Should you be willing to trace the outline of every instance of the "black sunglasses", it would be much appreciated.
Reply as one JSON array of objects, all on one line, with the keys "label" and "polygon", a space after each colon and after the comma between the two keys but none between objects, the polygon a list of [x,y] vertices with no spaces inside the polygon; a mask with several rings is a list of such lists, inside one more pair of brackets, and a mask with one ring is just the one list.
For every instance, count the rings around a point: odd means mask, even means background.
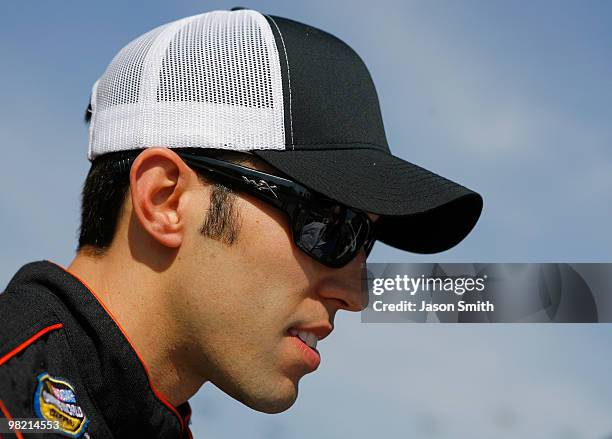
[{"label": "black sunglasses", "polygon": [[339,269],[349,263],[363,247],[367,258],[375,241],[374,224],[365,212],[348,207],[314,192],[294,181],[229,162],[187,152],[174,151],[191,167],[208,172],[215,181],[250,194],[283,211],[289,217],[294,241],[297,247],[309,256],[327,266]]}]

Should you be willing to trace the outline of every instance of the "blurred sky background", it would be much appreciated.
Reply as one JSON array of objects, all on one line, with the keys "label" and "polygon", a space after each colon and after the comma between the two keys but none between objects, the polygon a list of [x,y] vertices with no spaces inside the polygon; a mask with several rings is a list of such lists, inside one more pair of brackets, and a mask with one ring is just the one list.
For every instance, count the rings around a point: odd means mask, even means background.
[{"label": "blurred sky background", "polygon": [[[163,23],[210,10],[244,6],[304,22],[334,34],[352,46],[365,61],[377,86],[389,145],[397,155],[482,193],[485,207],[480,222],[464,242],[448,252],[428,256],[403,253],[377,243],[371,260],[375,262],[612,262],[612,122],[612,1],[240,1],[88,1],[3,1],[0,18],[0,124],[2,171],[0,175],[0,291],[19,267],[32,260],[50,259],[67,266],[73,258],[79,217],[79,195],[87,170],[87,135],[83,115],[92,85],[118,50],[134,38]],[[191,400],[194,412],[192,429],[196,438],[363,438],[378,437],[431,438],[612,438],[612,327],[608,325],[471,325],[361,324],[359,315],[338,314],[334,334],[319,345],[323,361],[318,371],[303,378],[297,403],[285,414],[267,415],[251,411],[208,384]]]}]

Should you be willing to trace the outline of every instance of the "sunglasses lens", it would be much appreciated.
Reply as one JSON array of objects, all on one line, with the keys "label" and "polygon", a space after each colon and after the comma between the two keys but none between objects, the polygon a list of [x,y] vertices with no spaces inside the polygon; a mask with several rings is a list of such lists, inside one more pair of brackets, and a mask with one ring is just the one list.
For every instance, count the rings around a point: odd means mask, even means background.
[{"label": "sunglasses lens", "polygon": [[364,244],[369,236],[369,225],[364,215],[339,205],[320,206],[316,209],[306,208],[302,209],[294,225],[294,238],[298,247],[317,260],[328,266],[339,267],[345,265],[352,260]]}]

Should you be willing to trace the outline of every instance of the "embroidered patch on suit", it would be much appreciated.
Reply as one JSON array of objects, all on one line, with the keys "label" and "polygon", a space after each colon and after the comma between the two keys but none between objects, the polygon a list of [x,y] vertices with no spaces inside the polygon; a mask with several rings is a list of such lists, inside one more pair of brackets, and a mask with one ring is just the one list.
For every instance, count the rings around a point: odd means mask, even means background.
[{"label": "embroidered patch on suit", "polygon": [[37,385],[34,397],[34,407],[36,415],[40,418],[46,420],[59,422],[59,431],[65,435],[72,438],[80,437],[83,433],[88,423],[88,419],[82,409],[78,404],[74,387],[67,381],[61,378],[56,377],[52,377],[46,372],[37,375]]}]

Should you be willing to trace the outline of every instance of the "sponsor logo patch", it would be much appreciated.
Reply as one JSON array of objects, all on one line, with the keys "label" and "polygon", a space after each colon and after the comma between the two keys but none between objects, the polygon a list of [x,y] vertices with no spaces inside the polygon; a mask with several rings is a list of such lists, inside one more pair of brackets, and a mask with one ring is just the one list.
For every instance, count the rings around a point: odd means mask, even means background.
[{"label": "sponsor logo patch", "polygon": [[72,438],[80,437],[83,433],[88,423],[88,419],[85,415],[81,407],[78,405],[74,388],[69,382],[61,378],[51,377],[47,372],[43,372],[36,377],[38,382],[34,396],[34,407],[36,415],[40,418],[46,420],[59,422],[59,431],[65,435]]}]

